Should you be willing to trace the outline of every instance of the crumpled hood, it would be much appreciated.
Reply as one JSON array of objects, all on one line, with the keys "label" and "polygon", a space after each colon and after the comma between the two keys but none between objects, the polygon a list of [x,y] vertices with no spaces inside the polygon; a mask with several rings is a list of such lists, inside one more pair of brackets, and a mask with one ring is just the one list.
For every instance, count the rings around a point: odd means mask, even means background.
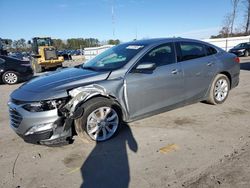
[{"label": "crumpled hood", "polygon": [[60,70],[55,72],[49,73],[33,79],[30,81],[24,84],[19,88],[12,93],[11,97],[18,100],[27,101],[33,101],[51,99],[56,98],[64,94],[65,95],[67,94],[67,90],[86,85],[91,84],[95,82],[107,79],[108,75],[109,75],[110,71],[106,72],[98,72],[90,70],[79,68],[68,68]]}]

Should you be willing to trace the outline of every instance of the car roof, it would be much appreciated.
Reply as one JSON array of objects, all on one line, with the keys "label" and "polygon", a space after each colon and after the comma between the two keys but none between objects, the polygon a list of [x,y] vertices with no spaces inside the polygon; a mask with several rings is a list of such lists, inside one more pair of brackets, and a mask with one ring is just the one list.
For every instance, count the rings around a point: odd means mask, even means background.
[{"label": "car roof", "polygon": [[19,61],[17,62],[22,62],[23,60],[10,56],[8,56],[0,55],[0,58],[5,59],[3,60],[16,62]]},{"label": "car roof", "polygon": [[177,37],[174,37],[170,38],[155,38],[149,39],[137,40],[126,43],[123,44],[132,45],[148,45],[146,46],[160,45],[164,43],[171,42],[194,42],[206,45],[214,48],[218,50],[216,51],[224,51],[224,50],[210,43],[205,42],[200,40],[185,38]]},{"label": "car roof", "polygon": [[189,42],[194,42],[205,43],[205,42],[198,40],[194,39],[182,38],[178,37],[174,37],[172,38],[157,38],[147,39],[137,40],[129,42],[127,43],[130,44],[141,44],[148,45],[161,43],[172,42],[179,42],[183,41],[184,43],[184,41]]}]

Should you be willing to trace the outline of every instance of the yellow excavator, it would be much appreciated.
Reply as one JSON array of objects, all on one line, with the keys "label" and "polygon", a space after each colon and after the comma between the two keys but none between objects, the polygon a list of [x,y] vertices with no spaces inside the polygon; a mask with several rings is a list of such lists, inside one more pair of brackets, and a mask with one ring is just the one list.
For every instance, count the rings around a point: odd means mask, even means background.
[{"label": "yellow excavator", "polygon": [[62,56],[58,56],[57,53],[56,49],[53,45],[53,42],[51,38],[49,37],[34,37],[32,40],[32,44],[29,40],[29,44],[33,45],[32,46],[31,64],[33,69],[35,73],[39,73],[45,71],[46,69],[58,67],[62,67],[62,63],[64,62],[64,58]]}]

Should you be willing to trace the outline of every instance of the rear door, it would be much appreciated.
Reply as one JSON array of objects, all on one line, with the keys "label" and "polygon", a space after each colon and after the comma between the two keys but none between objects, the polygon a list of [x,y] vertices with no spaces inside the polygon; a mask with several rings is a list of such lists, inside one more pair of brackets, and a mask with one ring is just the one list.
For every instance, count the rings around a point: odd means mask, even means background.
[{"label": "rear door", "polygon": [[179,42],[177,45],[178,62],[180,63],[183,70],[184,75],[184,79],[185,95],[186,100],[197,101],[203,98],[205,95],[214,76],[216,59],[213,55],[207,55],[207,50],[205,45],[201,43],[193,42]]},{"label": "rear door", "polygon": [[176,59],[174,45],[173,43],[168,43],[161,45],[154,48],[144,55],[135,66],[134,68],[140,64],[146,63],[148,62],[156,64],[156,69],[151,72],[134,72],[133,69],[128,73],[126,77],[127,95],[130,117],[132,119],[139,116],[158,110],[165,107],[173,105],[180,102],[184,100],[183,79],[183,75],[180,64],[176,62]]}]

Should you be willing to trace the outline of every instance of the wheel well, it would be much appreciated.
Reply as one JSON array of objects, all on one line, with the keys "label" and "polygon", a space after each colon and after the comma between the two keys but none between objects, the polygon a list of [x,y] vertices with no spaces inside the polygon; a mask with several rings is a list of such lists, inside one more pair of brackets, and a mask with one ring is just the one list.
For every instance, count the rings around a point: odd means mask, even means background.
[{"label": "wheel well", "polygon": [[7,72],[11,72],[9,71],[14,72],[18,74],[18,72],[16,70],[12,69],[6,69],[3,73]]},{"label": "wheel well", "polygon": [[224,72],[220,72],[220,74],[222,74],[226,76],[227,76],[228,80],[229,79],[230,84],[230,88],[231,90],[232,80],[230,73],[229,73],[225,71]]},{"label": "wheel well", "polygon": [[82,104],[86,102],[95,98],[105,98],[110,100],[115,106],[119,112],[122,119],[123,121],[124,119],[124,115],[123,110],[120,104],[116,99],[115,97],[111,96],[105,96],[98,94],[100,95],[96,95],[91,97],[85,101],[80,104]]}]

